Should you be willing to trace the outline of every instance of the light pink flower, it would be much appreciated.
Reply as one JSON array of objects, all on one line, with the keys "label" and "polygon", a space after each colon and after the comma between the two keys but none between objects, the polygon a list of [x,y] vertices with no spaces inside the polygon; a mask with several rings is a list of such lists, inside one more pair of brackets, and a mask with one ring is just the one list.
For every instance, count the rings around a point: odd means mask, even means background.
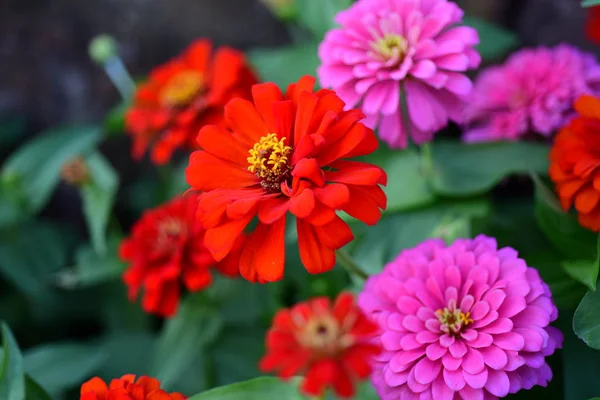
[{"label": "light pink flower", "polygon": [[503,65],[491,67],[483,71],[476,80],[474,89],[465,110],[465,141],[472,142],[507,140],[516,140],[525,135],[533,133],[549,137],[572,117],[574,100],[583,94],[600,95],[600,66],[593,54],[583,52],[571,46],[563,44],[552,48],[543,47],[531,49],[525,49],[515,53]]},{"label": "light pink flower", "polygon": [[[467,26],[457,26],[462,20],[463,12],[455,3],[445,0],[361,0],[337,15],[336,22],[342,27],[328,32],[318,51],[322,64],[317,70],[322,86],[333,88],[349,108],[360,105],[367,118],[366,123],[373,128],[379,127],[379,136],[392,147],[403,148],[409,143],[405,125],[410,125],[410,133],[414,142],[421,143],[431,140],[435,132],[446,126],[449,119],[460,123],[463,99],[472,90],[472,82],[463,74],[467,69],[476,68],[480,62],[480,56],[473,47],[479,42],[477,31]],[[406,91],[409,119],[408,124],[404,123],[400,103],[401,83]]]},{"label": "light pink flower", "polygon": [[448,247],[440,240],[427,240],[415,248],[404,251],[379,274],[370,278],[358,300],[359,306],[378,323],[382,332],[375,341],[385,349],[375,360],[372,382],[383,400],[402,399],[433,399],[437,400],[496,399],[536,385],[546,386],[552,377],[552,372],[544,359],[561,346],[563,337],[560,331],[548,325],[558,317],[558,311],[552,301],[550,291],[535,269],[528,267],[513,248],[497,249],[496,239],[480,236],[472,240],[461,238]]}]

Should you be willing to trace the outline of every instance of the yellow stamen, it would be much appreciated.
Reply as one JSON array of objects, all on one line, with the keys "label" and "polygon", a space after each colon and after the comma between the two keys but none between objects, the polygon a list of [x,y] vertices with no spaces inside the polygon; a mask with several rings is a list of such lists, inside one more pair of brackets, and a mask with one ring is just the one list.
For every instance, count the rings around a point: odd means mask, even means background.
[{"label": "yellow stamen", "polygon": [[450,308],[446,307],[446,308],[437,310],[436,314],[441,324],[441,329],[446,332],[452,334],[459,334],[463,328],[475,322],[470,316],[470,312],[464,313],[459,309],[455,307],[452,311]]},{"label": "yellow stamen", "polygon": [[279,139],[275,133],[270,133],[259,140],[249,152],[250,156],[247,160],[249,164],[248,170],[254,173],[259,177],[264,179],[271,180],[278,178],[287,171],[289,158],[292,148],[289,146],[285,145],[286,138]]},{"label": "yellow stamen", "polygon": [[204,80],[202,76],[199,72],[190,70],[184,70],[171,77],[159,94],[160,102],[167,106],[184,106],[192,102],[197,95],[204,89]]},{"label": "yellow stamen", "polygon": [[395,57],[402,59],[406,53],[408,49],[408,43],[406,39],[400,35],[396,34],[388,33],[382,37],[371,43],[371,48],[385,60],[389,60]]}]

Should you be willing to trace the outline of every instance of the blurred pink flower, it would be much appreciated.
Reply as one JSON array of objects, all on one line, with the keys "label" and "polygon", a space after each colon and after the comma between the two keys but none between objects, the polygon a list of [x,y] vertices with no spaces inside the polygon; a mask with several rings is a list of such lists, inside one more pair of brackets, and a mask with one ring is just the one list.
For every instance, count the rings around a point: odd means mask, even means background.
[{"label": "blurred pink flower", "polygon": [[563,335],[557,328],[548,325],[559,316],[549,289],[536,270],[528,267],[513,248],[497,249],[496,239],[480,236],[474,239],[459,239],[449,246],[436,239],[425,241],[415,248],[404,251],[379,274],[370,278],[358,300],[359,307],[377,322],[382,331],[374,343],[383,345],[383,353],[375,358],[372,381],[382,400],[401,399],[438,399],[442,400],[479,399],[493,400],[538,385],[545,386],[552,379],[552,371],[544,359],[562,345]]},{"label": "blurred pink flower", "polygon": [[585,53],[565,43],[552,48],[542,47],[522,50],[512,55],[503,65],[491,67],[483,71],[476,80],[473,92],[465,109],[465,141],[472,142],[507,140],[516,140],[525,135],[531,133],[549,136],[565,124],[573,114],[573,104],[575,99],[584,94],[600,95],[600,66],[593,54]]},{"label": "blurred pink flower", "polygon": [[319,53],[322,64],[317,70],[322,86],[333,88],[349,108],[359,105],[367,116],[366,124],[373,128],[379,127],[379,136],[392,147],[403,148],[409,144],[399,99],[401,82],[406,90],[410,129],[413,142],[421,143],[431,140],[435,132],[447,125],[449,119],[460,122],[463,99],[472,90],[472,83],[463,73],[468,69],[478,67],[481,58],[473,47],[480,41],[476,30],[465,26],[455,26],[462,21],[463,12],[455,3],[445,0],[361,0],[337,15],[336,22],[342,27],[328,32],[320,46]]}]

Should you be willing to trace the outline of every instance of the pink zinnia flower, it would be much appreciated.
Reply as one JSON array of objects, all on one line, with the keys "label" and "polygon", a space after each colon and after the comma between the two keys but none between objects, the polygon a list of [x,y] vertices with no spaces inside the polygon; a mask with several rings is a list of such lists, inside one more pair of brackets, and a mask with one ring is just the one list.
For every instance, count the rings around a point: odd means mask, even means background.
[{"label": "pink zinnia flower", "polygon": [[415,248],[404,251],[379,274],[370,278],[358,300],[359,306],[376,320],[382,331],[376,340],[385,350],[375,360],[372,381],[382,399],[426,399],[447,400],[470,399],[496,399],[536,385],[544,386],[552,379],[552,373],[544,358],[561,346],[563,337],[560,331],[548,325],[557,318],[557,309],[553,304],[548,286],[543,282],[535,269],[528,267],[513,248],[498,249],[495,239],[483,236],[472,239],[461,239],[448,246],[438,239],[427,240]]},{"label": "pink zinnia flower", "polygon": [[[350,108],[360,103],[362,110],[367,116],[366,124],[373,128],[379,126],[379,136],[393,148],[403,148],[407,146],[409,132],[414,142],[421,143],[431,140],[435,132],[446,126],[449,119],[460,123],[462,102],[472,89],[472,83],[463,73],[468,69],[478,67],[481,58],[474,48],[479,41],[477,31],[467,26],[455,26],[462,21],[463,12],[455,3],[445,0],[360,0],[348,9],[337,14],[336,21],[342,27],[328,32],[319,49],[322,64],[317,71],[322,85],[333,88]],[[400,105],[400,93],[401,83],[406,91],[409,120],[404,122]]]},{"label": "pink zinnia flower", "polygon": [[473,92],[465,110],[465,119],[466,131],[464,139],[469,142],[475,142],[505,140],[516,140],[527,134],[532,133],[549,136],[565,124],[573,114],[573,104],[575,99],[584,94],[600,95],[600,67],[594,55],[582,52],[571,46],[563,44],[552,48],[541,47],[533,49],[524,49],[510,56],[504,65],[491,67],[483,71],[476,80]]}]

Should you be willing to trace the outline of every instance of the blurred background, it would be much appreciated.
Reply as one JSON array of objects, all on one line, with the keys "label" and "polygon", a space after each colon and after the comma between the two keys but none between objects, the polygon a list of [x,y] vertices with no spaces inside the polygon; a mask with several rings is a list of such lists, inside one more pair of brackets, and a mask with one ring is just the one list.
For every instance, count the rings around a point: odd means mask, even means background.
[{"label": "blurred background", "polygon": [[[224,332],[210,314],[186,316],[194,331],[171,324],[161,338],[156,351],[152,353],[162,321],[144,314],[139,305],[128,303],[119,275],[122,267],[116,259],[101,261],[114,263],[112,278],[93,276],[94,258],[80,246],[86,241],[87,230],[78,189],[61,183],[34,226],[20,236],[2,230],[0,239],[0,268],[9,279],[0,279],[0,319],[8,322],[25,354],[27,370],[58,399],[74,399],[81,379],[93,373],[108,377],[139,371],[141,366],[148,365],[168,386],[191,394],[208,387],[257,376],[255,361],[262,353],[262,340],[272,311],[279,306],[273,299],[284,299],[285,304],[317,294],[336,294],[349,284],[347,276],[338,269],[318,277],[303,276],[293,288],[282,282],[258,293],[250,289],[236,300],[240,287],[218,286],[207,294],[209,302],[230,295],[235,299],[226,305],[225,319],[231,328]],[[119,94],[103,70],[89,58],[88,49],[89,41],[101,32],[113,36],[119,44],[121,58],[134,77],[143,77],[155,66],[178,54],[195,39],[207,36],[217,45],[229,45],[245,51],[285,46],[292,41],[290,30],[258,0],[0,0],[0,162],[23,143],[49,128],[64,124],[103,124],[107,113],[121,102]],[[583,29],[586,11],[579,6],[580,0],[464,0],[458,2],[469,14],[513,31],[522,46],[551,45],[566,41],[588,51],[599,51],[585,37]],[[180,193],[186,187],[178,181],[168,188],[156,188],[158,171],[147,161],[135,163],[130,156],[130,138],[125,135],[114,135],[99,148],[119,175],[121,183],[116,202],[117,223],[123,232],[128,232],[143,210],[160,203],[160,195]],[[204,337],[218,356],[206,355],[187,359],[186,346],[197,347]],[[63,269],[72,264],[85,265],[92,271],[85,282],[76,280]],[[160,360],[170,354],[170,367],[164,369]],[[115,254],[118,238],[109,239],[109,246]],[[180,354],[171,354],[174,348],[181,348]],[[214,343],[214,335],[219,332],[219,340]],[[119,131],[119,120],[112,129]],[[240,360],[249,350],[252,354]]]}]

